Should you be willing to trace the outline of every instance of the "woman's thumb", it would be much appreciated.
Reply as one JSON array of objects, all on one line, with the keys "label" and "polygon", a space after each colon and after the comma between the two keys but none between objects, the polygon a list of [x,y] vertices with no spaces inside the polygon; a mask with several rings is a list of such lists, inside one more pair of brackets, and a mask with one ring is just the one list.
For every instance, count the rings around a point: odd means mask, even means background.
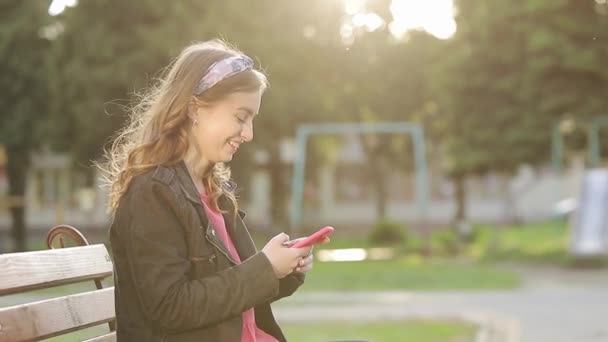
[{"label": "woman's thumb", "polygon": [[289,241],[289,236],[285,233],[283,232],[275,236],[272,240],[276,241],[276,242],[281,244],[287,241]]}]

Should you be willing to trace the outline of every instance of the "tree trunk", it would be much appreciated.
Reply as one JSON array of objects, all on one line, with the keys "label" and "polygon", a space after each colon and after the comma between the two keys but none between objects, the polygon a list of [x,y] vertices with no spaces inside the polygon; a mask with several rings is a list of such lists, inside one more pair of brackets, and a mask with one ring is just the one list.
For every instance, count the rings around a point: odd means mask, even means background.
[{"label": "tree trunk", "polygon": [[521,224],[521,218],[517,209],[517,200],[521,198],[529,191],[535,188],[533,185],[537,182],[537,177],[530,177],[527,182],[520,184],[517,188],[513,188],[510,184],[511,180],[515,175],[515,173],[505,173],[504,176],[504,180],[506,183],[506,188],[504,200],[504,223],[515,225]]},{"label": "tree trunk", "polygon": [[14,251],[19,252],[26,251],[27,246],[26,241],[25,210],[24,206],[19,204],[20,199],[24,199],[25,192],[26,176],[29,165],[27,149],[25,147],[17,145],[6,145],[7,157],[7,169],[9,184],[9,196],[18,201],[8,201],[15,203],[10,206],[10,210],[12,221],[12,235],[14,243]]},{"label": "tree trunk", "polygon": [[287,232],[292,227],[288,227],[288,222],[286,214],[285,202],[286,189],[288,189],[284,181],[284,174],[280,157],[280,147],[278,141],[271,147],[270,158],[268,165],[268,171],[270,175],[271,195],[271,227],[273,233],[283,232],[283,231]]},{"label": "tree trunk", "polygon": [[458,245],[456,249],[460,249],[462,243],[471,242],[473,230],[472,225],[468,222],[467,211],[467,195],[465,178],[465,174],[458,174],[453,177],[455,188],[456,212],[454,217],[453,228],[458,238],[457,241]]},{"label": "tree trunk", "polygon": [[510,189],[508,189],[505,194],[503,200],[503,223],[508,224],[516,224],[519,222],[517,213],[516,202],[516,194]]},{"label": "tree trunk", "polygon": [[383,171],[385,171],[383,158],[378,158],[376,162],[371,166],[373,175],[376,197],[376,206],[377,220],[381,221],[387,218],[387,197],[388,196],[386,186],[386,175],[383,175]]},{"label": "tree trunk", "polygon": [[456,211],[454,218],[454,222],[459,223],[457,222],[462,222],[466,220],[466,213],[467,209],[466,204],[466,191],[465,178],[463,174],[456,174],[453,178],[455,189]]},{"label": "tree trunk", "polygon": [[376,209],[377,219],[379,221],[386,218],[387,205],[386,174],[384,174],[386,161],[387,156],[383,152],[385,148],[377,135],[372,139],[368,140],[361,136],[360,141],[367,157],[368,173],[371,177],[376,201],[375,205]]}]

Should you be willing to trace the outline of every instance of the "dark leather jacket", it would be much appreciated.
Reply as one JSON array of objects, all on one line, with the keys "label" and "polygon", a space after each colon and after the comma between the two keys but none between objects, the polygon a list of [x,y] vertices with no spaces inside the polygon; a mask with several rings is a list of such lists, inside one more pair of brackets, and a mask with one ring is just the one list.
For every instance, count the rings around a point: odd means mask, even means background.
[{"label": "dark leather jacket", "polygon": [[294,273],[278,281],[265,254],[257,251],[243,221],[244,214],[241,210],[236,218],[231,214],[233,207],[227,198],[220,198],[220,207],[231,212],[224,215],[227,229],[243,262],[237,266],[207,219],[196,188],[183,162],[173,166],[161,166],[135,178],[120,202],[110,229],[110,239],[115,268],[115,300],[118,341],[150,342],[159,341],[176,342],[201,341],[241,342],[242,312],[254,306],[257,326],[281,341],[286,341],[272,314],[270,303],[280,298],[291,295],[304,281],[304,274]]}]

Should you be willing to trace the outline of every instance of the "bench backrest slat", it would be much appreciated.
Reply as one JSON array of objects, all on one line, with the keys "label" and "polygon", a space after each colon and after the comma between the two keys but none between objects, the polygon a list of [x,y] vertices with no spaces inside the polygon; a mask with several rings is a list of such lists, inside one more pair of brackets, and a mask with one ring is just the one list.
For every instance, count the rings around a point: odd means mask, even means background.
[{"label": "bench backrest slat", "polygon": [[86,246],[18,253],[0,254],[0,269],[2,273],[0,277],[0,295],[4,295],[83,281],[104,278],[112,275],[112,262],[106,247],[101,244]]},{"label": "bench backrest slat", "polygon": [[20,305],[0,309],[0,342],[19,341],[36,341],[92,326],[108,322],[114,319],[115,315],[114,304],[114,287],[109,288]]}]

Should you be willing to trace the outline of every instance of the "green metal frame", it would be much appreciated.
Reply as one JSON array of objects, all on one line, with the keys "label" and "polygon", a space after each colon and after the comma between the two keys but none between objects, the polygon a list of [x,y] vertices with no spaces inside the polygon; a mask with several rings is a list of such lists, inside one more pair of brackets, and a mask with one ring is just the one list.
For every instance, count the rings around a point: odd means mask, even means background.
[{"label": "green metal frame", "polygon": [[[588,157],[589,166],[594,167],[599,165],[601,154],[599,131],[601,127],[608,126],[608,116],[598,116],[591,119],[587,124]],[[559,172],[562,168],[563,150],[563,139],[560,130],[560,121],[553,124],[552,133],[552,162],[554,170]]]},{"label": "green metal frame", "polygon": [[302,220],[302,202],[305,172],[306,154],[306,147],[309,136],[321,134],[371,133],[397,133],[412,134],[416,174],[416,197],[421,218],[425,219],[428,206],[429,196],[429,189],[427,177],[427,165],[425,153],[424,129],[418,124],[406,122],[388,122],[386,123],[336,123],[306,124],[298,127],[296,135],[297,152],[295,157],[294,166],[294,173],[292,179],[290,219],[290,226],[292,230],[300,224]]},{"label": "green metal frame", "polygon": [[589,152],[589,161],[591,166],[598,166],[600,162],[601,157],[601,153],[599,139],[599,131],[601,127],[608,126],[608,116],[601,116],[593,119],[589,127],[587,132],[588,136]]}]

